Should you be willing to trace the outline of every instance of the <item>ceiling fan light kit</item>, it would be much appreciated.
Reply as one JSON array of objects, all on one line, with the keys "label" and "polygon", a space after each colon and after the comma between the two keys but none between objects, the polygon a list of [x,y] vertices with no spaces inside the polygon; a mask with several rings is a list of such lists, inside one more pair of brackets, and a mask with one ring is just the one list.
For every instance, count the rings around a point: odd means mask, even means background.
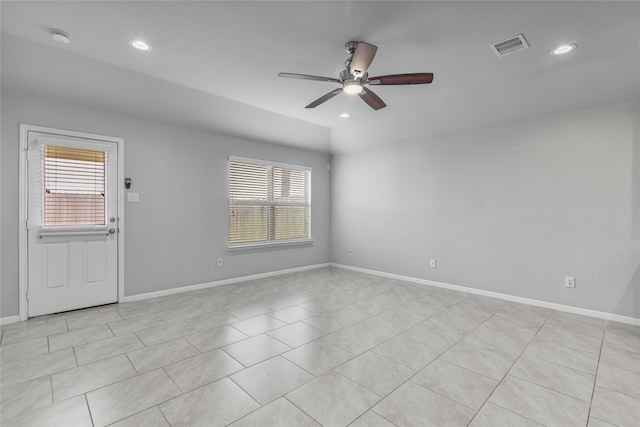
[{"label": "ceiling fan light kit", "polygon": [[351,94],[358,94],[362,92],[363,88],[362,84],[358,81],[356,80],[353,80],[349,81],[345,81],[343,84],[343,89],[344,93]]},{"label": "ceiling fan light kit", "polygon": [[433,81],[433,73],[418,73],[389,75],[368,78],[368,70],[377,52],[377,47],[369,43],[354,41],[350,41],[345,44],[345,49],[350,56],[345,62],[345,68],[340,74],[339,79],[311,75],[292,73],[278,73],[279,77],[330,82],[342,84],[342,88],[331,91],[309,104],[305,108],[314,108],[342,92],[348,94],[357,95],[375,111],[386,107],[386,103],[365,85],[405,85],[428,84]]}]

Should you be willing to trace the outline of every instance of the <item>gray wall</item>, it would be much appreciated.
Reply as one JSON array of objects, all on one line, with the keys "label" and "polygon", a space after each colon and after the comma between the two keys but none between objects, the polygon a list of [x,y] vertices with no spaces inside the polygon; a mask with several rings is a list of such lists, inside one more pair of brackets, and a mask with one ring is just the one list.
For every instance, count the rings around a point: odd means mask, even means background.
[{"label": "gray wall", "polygon": [[[330,262],[330,178],[326,166],[330,158],[325,154],[239,139],[160,123],[3,92],[1,103],[2,122],[1,141],[1,288],[1,318],[18,314],[18,208],[19,124],[24,123],[125,138],[125,175],[133,180],[131,191],[140,193],[140,204],[125,203],[125,292],[127,296],[235,277]],[[227,192],[226,161],[230,155],[303,165],[312,167],[312,236],[315,240],[314,245],[227,252]],[[217,257],[224,257],[224,267],[219,269],[216,265]]]},{"label": "gray wall", "polygon": [[[341,264],[437,281],[561,304],[640,318],[640,236],[638,232],[640,183],[640,109],[637,104],[612,106],[531,120],[514,124],[390,146],[366,152],[335,156],[332,160],[332,260]],[[564,276],[576,276],[576,289],[564,288]],[[437,259],[437,269],[429,268],[429,258]]]}]

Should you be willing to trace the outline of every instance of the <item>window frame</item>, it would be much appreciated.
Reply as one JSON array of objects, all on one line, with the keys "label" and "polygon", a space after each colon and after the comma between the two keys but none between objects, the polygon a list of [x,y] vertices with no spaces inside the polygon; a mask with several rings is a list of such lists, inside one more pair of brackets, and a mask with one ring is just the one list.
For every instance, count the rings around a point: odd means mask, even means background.
[{"label": "window frame", "polygon": [[[314,240],[312,236],[312,179],[313,171],[312,167],[301,165],[270,161],[258,159],[229,155],[227,163],[226,175],[227,207],[226,211],[227,229],[227,250],[231,251],[281,246],[304,245],[313,244]],[[230,183],[229,181],[231,169],[230,162],[240,162],[264,166],[268,166],[298,170],[309,172],[308,196],[309,219],[308,220],[308,238],[298,239],[272,240],[232,244],[230,242],[231,229],[230,228]]]}]

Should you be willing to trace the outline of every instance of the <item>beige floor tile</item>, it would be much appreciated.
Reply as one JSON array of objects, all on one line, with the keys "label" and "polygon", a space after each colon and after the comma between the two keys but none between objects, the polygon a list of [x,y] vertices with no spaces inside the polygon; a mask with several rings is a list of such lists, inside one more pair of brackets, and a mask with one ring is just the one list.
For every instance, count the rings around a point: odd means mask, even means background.
[{"label": "beige floor tile", "polygon": [[123,335],[117,336],[92,343],[79,346],[74,349],[77,359],[79,365],[83,365],[97,361],[143,348],[144,346],[135,334],[131,333]]},{"label": "beige floor tile", "polygon": [[77,367],[75,355],[72,349],[65,349],[56,352],[32,355],[13,359],[9,362],[3,363],[0,378],[2,386],[10,385],[26,381],[72,368]]},{"label": "beige floor tile", "polygon": [[441,356],[442,359],[460,366],[490,377],[499,380],[503,378],[509,370],[515,361],[515,358],[494,352],[487,349],[488,345],[482,341],[472,337],[468,336],[450,349]]},{"label": "beige floor tile", "polygon": [[5,364],[15,359],[19,359],[24,357],[33,356],[40,354],[48,353],[48,340],[46,336],[32,340],[26,341],[0,346],[0,363]]},{"label": "beige floor tile", "polygon": [[602,363],[600,363],[598,369],[596,383],[599,387],[601,387],[625,394],[634,398],[640,399],[640,373],[635,372],[625,369],[612,366]]},{"label": "beige floor tile", "polygon": [[541,424],[510,411],[490,403],[486,403],[475,416],[469,427],[543,427],[543,424]]},{"label": "beige floor tile", "polygon": [[536,335],[535,340],[549,340],[551,341],[562,342],[563,346],[572,348],[583,353],[589,353],[599,355],[602,342],[601,336],[595,337],[588,335],[581,335],[580,329],[573,329],[566,327],[550,326],[545,324]]},{"label": "beige floor tile", "polygon": [[321,426],[285,398],[281,398],[249,414],[235,422],[229,425],[229,427],[284,427],[288,426],[303,427],[319,427]]},{"label": "beige floor tile", "polygon": [[542,339],[535,337],[523,353],[524,355],[541,359],[564,366],[581,371],[588,374],[595,375],[598,362],[598,355],[591,353],[580,351],[564,345],[562,342],[552,339]]},{"label": "beige floor tile", "polygon": [[379,415],[372,411],[368,411],[361,416],[348,426],[351,427],[395,427],[395,425],[391,423]]},{"label": "beige floor tile", "polygon": [[92,421],[84,396],[78,396],[78,397],[36,410],[11,419],[2,423],[2,427],[58,427],[62,426],[87,427],[92,427]]},{"label": "beige floor tile", "polygon": [[127,353],[129,359],[139,373],[147,372],[157,368],[162,367],[195,355],[200,353],[196,349],[183,338],[179,338],[174,340],[165,342]]},{"label": "beige floor tile", "polygon": [[545,425],[562,427],[585,426],[589,411],[589,404],[585,402],[517,378],[508,375],[496,389],[489,399],[489,402]]},{"label": "beige floor tile", "polygon": [[250,366],[290,350],[289,346],[265,334],[234,343],[223,347],[223,350],[246,367]]},{"label": "beige floor tile", "polygon": [[167,323],[155,314],[151,314],[118,321],[109,323],[108,324],[115,335],[120,335],[164,324]]},{"label": "beige floor tile", "polygon": [[303,322],[298,322],[269,332],[268,335],[269,335],[283,342],[293,348],[295,348],[322,337],[325,334],[320,330]]},{"label": "beige floor tile", "polygon": [[440,350],[407,338],[401,337],[395,337],[378,346],[373,349],[374,352],[404,365],[416,371],[421,369],[439,356]]},{"label": "beige floor tile", "polygon": [[169,323],[149,328],[136,331],[135,333],[146,346],[149,346],[192,334],[197,332],[196,330],[183,321],[176,321],[178,322]]},{"label": "beige floor tile", "polygon": [[537,333],[537,328],[531,327],[520,327],[508,324],[501,321],[497,321],[492,318],[477,328],[477,329],[470,334],[490,345],[492,351],[511,357],[518,357]]},{"label": "beige floor tile", "polygon": [[[438,425],[525,427],[541,426],[636,427],[640,412],[640,327],[380,277],[334,268],[325,268],[138,301],[49,315],[0,327],[0,422],[4,425],[46,425],[103,424],[166,426],[170,424],[197,426],[223,425],[273,427],[340,425],[375,427]],[[322,419],[315,419],[288,399],[297,396]],[[366,395],[382,400],[366,407]],[[315,392],[299,393],[314,384]]]},{"label": "beige floor tile", "polygon": [[1,344],[4,345],[20,342],[33,340],[39,338],[61,333],[68,332],[67,323],[62,319],[43,323],[35,323],[32,325],[16,329],[8,330],[4,331],[2,335],[2,340]]},{"label": "beige floor tile", "polygon": [[39,325],[46,323],[46,316],[39,317],[33,318],[27,320],[10,323],[0,324],[0,333],[6,331],[24,328]]},{"label": "beige floor tile", "polygon": [[224,325],[234,322],[238,321],[239,319],[225,312],[214,312],[186,319],[185,322],[191,326],[195,329],[199,331],[204,331]]},{"label": "beige floor tile", "polygon": [[293,323],[312,317],[314,313],[301,307],[293,306],[270,313],[271,316],[281,321],[285,322],[289,324]]},{"label": "beige floor tile", "polygon": [[221,350],[213,350],[213,351],[188,358],[179,362],[165,366],[165,370],[184,393],[206,384],[210,383],[243,369],[244,367],[226,353]]},{"label": "beige floor tile", "polygon": [[474,411],[412,382],[407,382],[384,399],[373,408],[374,412],[399,427],[404,426],[436,427],[447,426],[466,426],[473,416]]},{"label": "beige floor tile", "polygon": [[361,415],[379,400],[378,395],[334,372],[330,372],[290,393],[285,397],[324,426],[345,426]]},{"label": "beige floor tile", "polygon": [[268,315],[260,315],[233,323],[230,325],[249,336],[253,336],[279,328],[287,325],[287,324]]},{"label": "beige floor tile", "polygon": [[186,321],[190,319],[208,315],[211,314],[211,310],[201,305],[202,304],[191,303],[183,305],[183,304],[178,303],[174,306],[172,305],[165,309],[153,315],[168,323],[182,320]]},{"label": "beige floor tile", "polygon": [[129,303],[121,304],[117,309],[118,314],[124,319],[142,316],[156,313],[163,310],[164,308],[160,303],[156,302],[137,302],[133,303]]},{"label": "beige floor tile", "polygon": [[107,324],[109,322],[114,322],[122,319],[122,318],[117,311],[108,311],[104,312],[94,311],[96,312],[91,312],[84,315],[66,319],[67,324],[70,331],[81,329],[85,329],[94,326]]},{"label": "beige floor tile", "polygon": [[523,356],[514,365],[509,374],[513,376],[585,401],[590,402],[594,385],[595,377],[589,374],[539,359],[530,357]]},{"label": "beige floor tile", "polygon": [[594,392],[594,396],[592,402],[590,416],[610,423],[619,427],[637,427],[640,416],[640,400],[636,399],[624,394],[596,386]]},{"label": "beige floor tile", "polygon": [[600,357],[600,363],[604,363],[608,365],[626,369],[640,374],[640,353],[635,353],[604,345]]},{"label": "beige floor tile", "polygon": [[336,368],[337,372],[353,381],[383,397],[385,396],[411,377],[416,371],[405,366],[372,352],[367,352]]},{"label": "beige floor tile", "polygon": [[431,348],[442,351],[443,352],[452,346],[457,342],[464,337],[464,334],[458,332],[452,329],[444,329],[439,327],[427,320],[408,329],[399,336],[402,336],[427,345]]},{"label": "beige floor tile", "polygon": [[614,425],[606,422],[593,417],[590,417],[587,427],[617,427]]},{"label": "beige floor tile", "polygon": [[322,340],[323,340],[352,354],[360,354],[371,349],[385,341],[385,339],[374,333],[370,326],[361,323],[346,328],[323,337]]},{"label": "beige floor tile", "polygon": [[318,376],[332,369],[353,358],[353,355],[345,351],[326,342],[320,340],[312,342],[285,353],[282,356],[296,364],[312,374]]},{"label": "beige floor tile", "polygon": [[211,427],[224,426],[251,412],[260,407],[250,396],[228,378],[223,379],[199,388],[160,405],[161,411],[172,426],[204,426]]},{"label": "beige floor tile", "polygon": [[157,406],[155,406],[123,420],[110,425],[110,427],[168,427],[170,426]]},{"label": "beige floor tile", "polygon": [[52,404],[51,380],[47,375],[36,379],[12,385],[4,386],[0,389],[0,422],[17,416]]},{"label": "beige floor tile", "polygon": [[253,304],[244,305],[226,310],[226,312],[237,318],[241,320],[247,319],[270,312],[270,309],[260,304],[252,303]]},{"label": "beige floor tile", "polygon": [[223,325],[185,336],[185,339],[200,351],[205,352],[248,338],[249,337],[231,326]]},{"label": "beige floor tile", "polygon": [[252,366],[229,377],[263,406],[304,384],[312,380],[315,377],[296,365],[280,356],[277,356],[273,358]]},{"label": "beige floor tile", "polygon": [[159,404],[181,394],[180,390],[162,369],[158,369],[91,392],[86,395],[94,422],[96,427],[104,426],[123,419]]},{"label": "beige floor tile", "polygon": [[353,310],[349,310],[341,311],[337,310],[331,312],[323,313],[304,320],[304,322],[319,329],[325,333],[329,333],[334,332],[346,327],[354,324],[362,320],[355,314]]},{"label": "beige floor tile", "polygon": [[412,378],[412,381],[430,390],[440,394],[456,402],[478,411],[497,385],[499,381],[447,362],[438,359],[434,361]]},{"label": "beige floor tile", "polygon": [[607,326],[604,337],[604,345],[636,353],[640,353],[640,326],[623,325],[614,323]]},{"label": "beige floor tile", "polygon": [[57,402],[86,393],[99,388],[137,375],[137,373],[125,355],[120,355],[112,358],[103,360],[61,372],[52,375],[51,379],[54,401]]},{"label": "beige floor tile", "polygon": [[51,335],[48,337],[49,343],[49,348],[51,352],[86,344],[114,336],[107,324],[98,326],[91,327],[84,329],[80,329],[55,335]]}]

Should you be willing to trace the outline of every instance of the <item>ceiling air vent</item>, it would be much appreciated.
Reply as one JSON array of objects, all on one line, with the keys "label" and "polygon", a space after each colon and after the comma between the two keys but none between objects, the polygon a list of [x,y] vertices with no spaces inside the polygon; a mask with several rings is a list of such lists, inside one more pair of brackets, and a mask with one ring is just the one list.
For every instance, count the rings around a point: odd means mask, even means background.
[{"label": "ceiling air vent", "polygon": [[490,45],[490,47],[498,57],[502,57],[528,48],[530,47],[524,38],[523,34],[519,34],[497,43]]}]

